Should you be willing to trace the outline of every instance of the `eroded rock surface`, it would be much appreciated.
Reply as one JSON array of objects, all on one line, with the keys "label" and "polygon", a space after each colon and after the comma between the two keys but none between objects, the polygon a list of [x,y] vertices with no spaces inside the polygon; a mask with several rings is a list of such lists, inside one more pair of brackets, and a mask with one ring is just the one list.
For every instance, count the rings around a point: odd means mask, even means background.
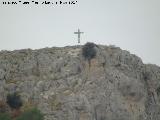
[{"label": "eroded rock surface", "polygon": [[5,100],[7,94],[16,91],[20,93],[25,102],[32,101],[37,103],[38,107],[45,115],[45,120],[160,120],[160,103],[159,105],[160,98],[160,68],[155,65],[145,65],[140,58],[128,52],[112,46],[102,46],[100,45],[95,47],[97,54],[95,58],[91,60],[91,65],[82,57],[82,46],[78,46],[59,48],[46,48],[38,50],[29,50],[31,49],[12,51],[0,51],[0,99]]}]

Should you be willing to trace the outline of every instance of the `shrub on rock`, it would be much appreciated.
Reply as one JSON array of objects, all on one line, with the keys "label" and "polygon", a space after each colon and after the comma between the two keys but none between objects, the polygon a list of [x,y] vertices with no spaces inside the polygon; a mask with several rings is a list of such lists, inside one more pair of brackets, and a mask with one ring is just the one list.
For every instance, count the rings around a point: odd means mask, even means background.
[{"label": "shrub on rock", "polygon": [[96,56],[96,52],[95,47],[96,45],[93,43],[88,42],[83,46],[82,50],[82,54],[85,59],[89,61]]},{"label": "shrub on rock", "polygon": [[19,109],[22,105],[22,101],[20,97],[21,96],[16,93],[11,93],[13,94],[8,94],[7,97],[7,104],[13,109]]},{"label": "shrub on rock", "polygon": [[29,109],[20,115],[16,120],[44,120],[44,117],[43,114],[40,112],[41,111],[36,108],[31,108],[33,109]]},{"label": "shrub on rock", "polygon": [[0,113],[0,120],[11,120],[11,118],[9,114],[5,113]]}]

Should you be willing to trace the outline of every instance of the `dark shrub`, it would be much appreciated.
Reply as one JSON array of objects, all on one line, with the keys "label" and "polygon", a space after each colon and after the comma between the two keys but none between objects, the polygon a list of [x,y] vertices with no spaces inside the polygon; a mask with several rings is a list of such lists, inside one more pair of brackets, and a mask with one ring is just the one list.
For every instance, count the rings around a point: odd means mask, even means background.
[{"label": "dark shrub", "polygon": [[11,118],[9,114],[5,113],[0,113],[0,120],[11,120]]},{"label": "dark shrub", "polygon": [[44,120],[44,117],[42,113],[36,108],[31,108],[33,109],[30,109],[21,114],[16,120]]},{"label": "dark shrub", "polygon": [[7,97],[7,104],[13,109],[19,109],[22,105],[22,101],[20,97],[21,96],[16,93],[11,93],[13,94],[8,94]]},{"label": "dark shrub", "polygon": [[82,54],[85,59],[89,61],[96,56],[96,52],[95,47],[96,45],[93,43],[88,42],[83,46],[82,50]]}]

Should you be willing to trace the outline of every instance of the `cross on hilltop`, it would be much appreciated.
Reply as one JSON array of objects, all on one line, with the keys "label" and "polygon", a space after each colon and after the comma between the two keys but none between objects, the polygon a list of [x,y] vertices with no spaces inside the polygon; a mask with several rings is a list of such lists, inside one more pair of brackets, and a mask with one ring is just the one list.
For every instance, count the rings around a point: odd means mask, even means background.
[{"label": "cross on hilltop", "polygon": [[80,43],[80,35],[84,33],[85,32],[80,32],[80,29],[78,29],[78,32],[74,32],[74,34],[78,34],[78,43]]}]

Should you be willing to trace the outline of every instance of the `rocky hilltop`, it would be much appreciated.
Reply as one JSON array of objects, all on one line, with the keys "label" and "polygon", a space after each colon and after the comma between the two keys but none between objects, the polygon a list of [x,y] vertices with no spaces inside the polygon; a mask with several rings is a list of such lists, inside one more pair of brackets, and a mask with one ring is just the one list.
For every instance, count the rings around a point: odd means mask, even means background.
[{"label": "rocky hilltop", "polygon": [[82,55],[82,46],[71,46],[60,48],[52,47],[54,48],[47,48],[36,50],[29,49],[12,51],[0,51],[0,99],[2,100],[6,99],[7,94],[15,91],[20,93],[24,102],[32,101],[37,104],[39,109],[45,116],[45,120],[160,120],[160,69],[158,66],[149,64],[144,64],[140,58],[126,51],[114,46],[108,46],[96,45],[95,48],[96,52],[96,56],[88,62]]}]

